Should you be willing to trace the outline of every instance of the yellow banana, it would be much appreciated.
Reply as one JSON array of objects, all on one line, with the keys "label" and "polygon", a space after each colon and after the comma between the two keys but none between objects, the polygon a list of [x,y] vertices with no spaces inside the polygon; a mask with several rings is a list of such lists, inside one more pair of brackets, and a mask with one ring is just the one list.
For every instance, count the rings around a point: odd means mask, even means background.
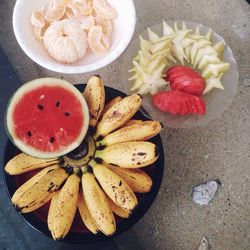
[{"label": "yellow banana", "polygon": [[13,194],[12,198],[12,202],[15,204],[24,193],[35,184],[35,183],[49,172],[58,168],[60,166],[58,165],[52,165],[42,170],[35,175],[18,188],[14,194]]},{"label": "yellow banana", "polygon": [[54,217],[54,213],[57,208],[57,202],[59,197],[60,191],[56,191],[54,195],[51,200],[50,207],[49,205],[49,210],[47,220],[48,227],[51,232],[51,226],[53,222],[52,222]]},{"label": "yellow banana", "polygon": [[56,203],[56,207],[52,215],[53,216],[52,221],[50,228],[52,236],[55,240],[59,240],[64,238],[67,234],[69,231],[74,219],[77,208],[77,204],[79,189],[80,178],[75,174],[72,174],[67,180],[66,182],[60,191],[58,199]]},{"label": "yellow banana", "polygon": [[144,121],[146,122],[141,122],[137,124],[125,127],[122,128],[106,136],[103,140],[98,142],[97,146],[103,145],[107,145],[107,146],[123,142],[134,141],[145,141],[153,137],[159,133],[160,133],[161,129],[162,128],[160,123],[156,121]]},{"label": "yellow banana", "polygon": [[112,166],[109,166],[110,169],[117,174],[123,178],[133,191],[137,193],[146,193],[150,191],[153,183],[151,177],[146,173],[140,169],[129,169]]},{"label": "yellow banana", "polygon": [[93,234],[97,234],[99,231],[99,230],[96,224],[92,218],[88,209],[85,201],[83,195],[82,191],[80,191],[79,194],[77,206],[78,206],[78,209],[84,224]]},{"label": "yellow banana", "polygon": [[126,211],[120,207],[107,196],[106,197],[107,199],[110,207],[114,214],[115,214],[122,218],[129,218],[130,214],[128,211]]},{"label": "yellow banana", "polygon": [[129,186],[120,176],[113,172],[107,167],[103,165],[94,163],[90,165],[93,167],[93,172],[98,181],[102,188],[109,197],[119,206],[130,213],[134,210],[138,203],[137,199],[134,193]]},{"label": "yellow banana", "polygon": [[[40,207],[51,199],[53,195],[53,192],[59,189],[61,184],[63,183],[68,176],[64,169],[60,168],[58,168],[47,170],[47,168],[45,169],[45,173],[42,177],[38,174],[25,183],[25,187],[22,186],[19,188],[25,191],[22,194],[17,190],[12,199],[12,201],[17,208],[23,213],[27,213],[35,210]],[[29,185],[30,180],[33,185]]]},{"label": "yellow banana", "polygon": [[114,105],[105,113],[97,126],[97,131],[95,135],[96,139],[106,135],[111,132],[123,125],[125,123],[137,112],[141,105],[142,100],[140,96],[136,94],[132,95],[124,98],[119,102]]},{"label": "yellow banana", "polygon": [[113,105],[114,105],[122,100],[122,97],[118,96],[117,97],[108,102],[105,106],[103,112],[104,115],[108,109],[109,110]]},{"label": "yellow banana", "polygon": [[104,162],[109,165],[118,166],[124,168],[139,168],[147,166],[154,163],[158,158],[159,155],[158,150],[155,144],[148,142],[124,142],[120,143],[106,147],[104,149],[96,151],[95,157],[95,161],[99,163]]},{"label": "yellow banana", "polygon": [[89,211],[93,219],[100,230],[100,231],[104,233],[105,235],[110,236],[114,234],[116,230],[116,225],[115,221],[114,216],[110,208],[107,200],[104,193],[96,181],[94,175],[90,173],[86,172],[82,174],[82,186],[84,198]]},{"label": "yellow banana", "polygon": [[140,120],[132,119],[130,120],[123,125],[122,127],[130,126],[138,124],[144,121]]},{"label": "yellow banana", "polygon": [[95,130],[94,129],[103,111],[105,103],[105,92],[104,85],[102,79],[98,76],[92,76],[89,80],[85,89],[84,94],[83,94],[89,107],[90,119],[89,125],[91,130]]},{"label": "yellow banana", "polygon": [[56,158],[52,159],[41,159],[35,158],[23,153],[21,153],[13,158],[6,164],[5,169],[6,172],[11,175],[16,175],[20,174],[33,170],[46,167],[54,164],[59,163],[59,159]]}]

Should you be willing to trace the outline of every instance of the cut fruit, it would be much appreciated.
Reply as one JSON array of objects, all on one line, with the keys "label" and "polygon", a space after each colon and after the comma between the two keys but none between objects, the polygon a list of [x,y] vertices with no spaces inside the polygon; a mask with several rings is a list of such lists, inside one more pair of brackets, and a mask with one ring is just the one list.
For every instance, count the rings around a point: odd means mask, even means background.
[{"label": "cut fruit", "polygon": [[6,120],[6,124],[9,136],[13,142],[20,150],[29,155],[40,158],[54,158],[64,155],[78,147],[86,135],[89,121],[89,115],[87,105],[85,99],[75,87],[69,83],[60,79],[52,78],[42,78],[31,81],[25,84],[17,90],[10,101],[7,112]]},{"label": "cut fruit", "polygon": [[93,26],[89,29],[88,38],[88,43],[90,48],[95,54],[100,55],[107,53],[109,49],[109,44],[106,42],[105,44],[105,36],[102,31],[102,27],[100,26]]}]

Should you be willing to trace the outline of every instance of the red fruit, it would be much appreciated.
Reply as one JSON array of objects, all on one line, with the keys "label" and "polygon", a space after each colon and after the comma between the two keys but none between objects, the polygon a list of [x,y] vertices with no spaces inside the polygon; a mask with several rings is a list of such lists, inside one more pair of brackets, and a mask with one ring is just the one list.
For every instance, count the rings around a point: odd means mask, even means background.
[{"label": "red fruit", "polygon": [[172,90],[178,90],[187,93],[199,96],[201,96],[204,90],[205,86],[205,79],[198,73],[191,68],[186,66],[174,66],[169,69],[166,73],[167,74],[165,78],[165,80],[169,81],[170,82],[170,86]]},{"label": "red fruit", "polygon": [[169,74],[171,74],[177,71],[177,72],[182,71],[193,71],[193,68],[185,66],[180,65],[178,66],[174,66],[168,69],[166,73]]},{"label": "red fruit", "polygon": [[177,90],[173,90],[175,91],[166,91],[160,92],[152,96],[152,101],[155,106],[159,109],[164,112],[167,112],[174,115],[178,114],[180,115],[195,114],[204,115],[206,110],[205,108],[205,104],[204,100],[200,97],[185,93],[182,92]]},{"label": "red fruit", "polygon": [[178,72],[174,72],[170,74],[167,74],[166,80],[167,79],[171,82],[175,80],[176,78],[188,76],[187,77],[199,78],[200,80],[200,75],[198,73],[190,71],[180,71]]}]

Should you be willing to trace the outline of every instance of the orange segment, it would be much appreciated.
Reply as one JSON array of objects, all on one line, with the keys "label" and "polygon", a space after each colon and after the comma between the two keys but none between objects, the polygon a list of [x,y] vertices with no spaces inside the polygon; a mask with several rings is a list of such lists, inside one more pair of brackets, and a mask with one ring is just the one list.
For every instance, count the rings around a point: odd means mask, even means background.
[{"label": "orange segment", "polygon": [[95,17],[96,25],[103,27],[102,28],[103,33],[107,36],[110,36],[112,32],[112,24],[111,20],[102,18],[103,17],[97,16]]},{"label": "orange segment", "polygon": [[107,40],[105,41],[103,43],[103,39],[105,40],[104,35],[102,31],[102,27],[100,26],[92,26],[89,31],[88,36],[88,40],[89,46],[91,49],[95,54],[100,55],[108,52],[108,49],[106,48],[107,44]]},{"label": "orange segment", "polygon": [[45,26],[46,22],[44,17],[41,11],[33,11],[31,17],[31,24],[36,27],[41,27],[41,28]]},{"label": "orange segment", "polygon": [[93,0],[73,0],[73,4],[78,7],[83,16],[84,15],[86,16],[91,15],[91,14],[93,10]]},{"label": "orange segment", "polygon": [[97,15],[101,16],[102,18],[109,19],[113,19],[117,17],[117,13],[115,9],[114,9],[108,4],[106,0],[93,0],[93,6],[95,11]]}]

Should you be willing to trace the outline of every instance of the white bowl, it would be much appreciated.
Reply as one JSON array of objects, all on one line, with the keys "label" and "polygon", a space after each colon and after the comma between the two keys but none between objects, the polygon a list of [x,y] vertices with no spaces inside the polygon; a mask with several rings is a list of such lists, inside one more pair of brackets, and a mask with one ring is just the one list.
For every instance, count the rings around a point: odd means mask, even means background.
[{"label": "white bowl", "polygon": [[13,27],[16,38],[23,51],[35,62],[43,67],[56,72],[73,74],[74,73],[84,73],[93,71],[101,68],[109,64],[119,57],[126,48],[131,40],[134,33],[136,18],[135,6],[132,0],[119,1],[115,0],[107,0],[110,5],[118,11],[118,17],[113,22],[112,44],[108,54],[98,56],[89,51],[81,60],[75,63],[67,64],[58,62],[50,56],[42,44],[35,38],[30,20],[32,12],[40,7],[46,0],[37,0],[33,1],[27,0],[17,0],[14,8],[13,17]]}]

